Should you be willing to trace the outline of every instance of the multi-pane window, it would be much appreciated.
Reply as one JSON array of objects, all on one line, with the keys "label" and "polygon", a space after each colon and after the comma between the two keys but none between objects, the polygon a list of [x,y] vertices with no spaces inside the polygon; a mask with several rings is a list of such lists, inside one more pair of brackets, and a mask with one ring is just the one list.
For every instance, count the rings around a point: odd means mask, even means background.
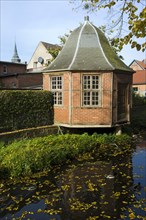
[{"label": "multi-pane window", "polygon": [[83,85],[82,100],[83,106],[99,106],[100,104],[100,76],[98,75],[83,75]]},{"label": "multi-pane window", "polygon": [[54,104],[57,105],[62,105],[63,103],[63,99],[62,95],[63,97],[62,86],[62,76],[52,76],[51,79],[51,91],[53,92],[54,98]]}]

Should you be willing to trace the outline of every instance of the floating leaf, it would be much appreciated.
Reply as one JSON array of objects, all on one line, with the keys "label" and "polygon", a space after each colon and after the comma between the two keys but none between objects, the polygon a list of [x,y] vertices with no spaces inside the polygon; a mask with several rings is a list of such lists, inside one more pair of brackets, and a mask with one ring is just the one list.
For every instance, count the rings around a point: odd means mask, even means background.
[{"label": "floating leaf", "polygon": [[136,216],[135,215],[132,211],[129,215],[130,220],[131,219],[135,219]]}]

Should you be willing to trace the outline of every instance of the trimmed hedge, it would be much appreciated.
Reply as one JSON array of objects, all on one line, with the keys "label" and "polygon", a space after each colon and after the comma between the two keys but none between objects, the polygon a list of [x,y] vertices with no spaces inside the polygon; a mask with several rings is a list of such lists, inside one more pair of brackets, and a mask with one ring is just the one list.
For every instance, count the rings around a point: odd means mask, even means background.
[{"label": "trimmed hedge", "polygon": [[35,138],[31,140],[26,140],[14,142],[6,146],[1,146],[0,151],[0,175],[2,179],[7,174],[8,177],[14,177],[25,176],[42,171],[47,171],[55,165],[59,165],[63,164],[68,160],[76,158],[81,154],[88,152],[93,153],[94,156],[97,153],[104,157],[111,157],[123,154],[124,152],[131,151],[131,138],[127,135],[124,134],[119,136],[115,135],[100,135],[94,134],[90,136],[86,133],[82,135],[68,135],[70,134],[62,135],[52,135],[45,137]]},{"label": "trimmed hedge", "polygon": [[53,96],[51,92],[47,91],[41,91],[21,90],[1,90],[0,93],[0,131],[9,131],[22,129],[47,125],[52,125],[53,123],[54,118],[53,103]]},{"label": "trimmed hedge", "polygon": [[131,110],[131,121],[130,125],[128,125],[124,126],[123,131],[130,135],[134,133],[138,134],[139,133],[145,130],[146,130],[146,97],[142,97],[137,94],[133,93],[133,106]]},{"label": "trimmed hedge", "polygon": [[140,95],[135,93],[135,92],[132,93],[133,105],[134,107],[137,106],[145,105],[146,107],[146,97],[142,96],[140,96]]}]

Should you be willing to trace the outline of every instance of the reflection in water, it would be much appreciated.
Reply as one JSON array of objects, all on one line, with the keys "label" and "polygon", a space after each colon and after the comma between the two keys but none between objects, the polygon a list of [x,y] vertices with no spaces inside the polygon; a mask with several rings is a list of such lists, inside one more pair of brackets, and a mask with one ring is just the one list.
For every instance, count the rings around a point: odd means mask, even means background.
[{"label": "reflection in water", "polygon": [[[134,219],[134,216],[145,216],[146,207],[143,205],[146,197],[146,175],[145,169],[146,149],[139,146],[134,154],[135,155],[122,155],[115,157],[110,161],[98,160],[95,158],[89,158],[74,163],[62,168],[55,168],[51,173],[29,179],[25,179],[16,183],[9,182],[5,183],[0,183],[0,219],[17,219],[54,220],[74,220],[113,219]],[[141,201],[143,203],[140,208]]]}]

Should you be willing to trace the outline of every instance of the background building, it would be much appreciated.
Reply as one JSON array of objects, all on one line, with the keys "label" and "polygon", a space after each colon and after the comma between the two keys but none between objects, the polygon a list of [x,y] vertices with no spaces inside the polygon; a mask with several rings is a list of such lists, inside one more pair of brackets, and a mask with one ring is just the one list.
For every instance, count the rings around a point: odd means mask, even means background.
[{"label": "background building", "polygon": [[32,71],[35,72],[40,72],[49,65],[52,59],[52,55],[49,53],[49,49],[61,48],[57,45],[56,45],[40,41],[31,58],[29,62],[28,63],[27,67],[27,71],[32,72]]},{"label": "background building", "polygon": [[146,59],[142,60],[144,61],[133,60],[131,64],[130,65],[131,68],[136,71],[133,76],[133,90],[138,94],[141,96],[145,96],[146,98]]},{"label": "background building", "polygon": [[27,63],[21,63],[21,61],[18,55],[16,43],[15,44],[14,49],[14,53],[11,60],[13,62],[4,61],[0,61],[0,88],[3,89],[41,89],[42,87],[42,74],[40,73],[27,73]]}]

